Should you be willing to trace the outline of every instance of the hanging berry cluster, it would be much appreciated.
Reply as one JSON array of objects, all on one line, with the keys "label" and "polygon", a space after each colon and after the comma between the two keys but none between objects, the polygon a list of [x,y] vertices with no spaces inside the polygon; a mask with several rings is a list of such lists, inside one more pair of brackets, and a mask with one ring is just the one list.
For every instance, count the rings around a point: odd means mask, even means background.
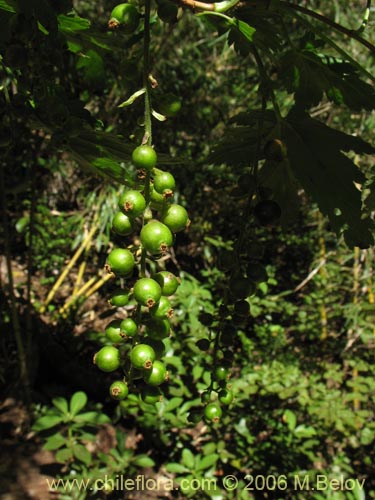
[{"label": "hanging berry cluster", "polygon": [[[145,144],[133,149],[132,162],[144,180],[144,185],[139,189],[127,189],[119,197],[119,211],[113,216],[112,231],[123,238],[134,234],[136,227],[141,226],[139,238],[140,244],[129,248],[115,248],[109,253],[105,267],[108,272],[113,274],[122,281],[132,280],[134,284],[130,289],[120,288],[113,292],[109,300],[112,306],[121,307],[126,306],[131,298],[135,300],[135,306],[132,310],[132,314],[125,318],[112,320],[106,327],[105,332],[109,344],[101,348],[94,356],[94,363],[104,372],[111,372],[123,368],[124,379],[114,381],[110,387],[110,395],[118,401],[127,397],[130,387],[140,391],[141,398],[148,403],[160,401],[161,397],[160,385],[168,380],[168,373],[165,365],[161,359],[165,349],[163,339],[170,335],[171,327],[170,321],[173,311],[169,297],[175,293],[179,284],[179,279],[172,273],[162,269],[152,272],[158,262],[169,250],[173,244],[175,233],[184,230],[189,224],[188,213],[184,207],[172,202],[175,185],[174,175],[156,168],[157,154],[150,145]],[[138,279],[134,282],[133,275],[138,272]]]}]

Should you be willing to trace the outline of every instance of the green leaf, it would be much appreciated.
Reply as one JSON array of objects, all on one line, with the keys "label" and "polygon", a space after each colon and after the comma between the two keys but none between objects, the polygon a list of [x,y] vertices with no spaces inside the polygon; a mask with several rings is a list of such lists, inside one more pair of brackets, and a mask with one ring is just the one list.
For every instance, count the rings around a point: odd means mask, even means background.
[{"label": "green leaf", "polygon": [[89,29],[91,24],[89,20],[75,15],[67,15],[61,14],[57,16],[58,22],[58,26],[60,31],[68,33],[71,32],[75,32]]},{"label": "green leaf", "polygon": [[111,421],[108,416],[103,413],[99,413],[95,411],[93,411],[89,412],[81,413],[75,416],[74,420],[75,422],[84,423],[96,424],[108,423]]},{"label": "green leaf", "polygon": [[125,101],[121,103],[118,107],[121,108],[129,106],[135,102],[137,98],[138,98],[143,95],[146,91],[145,87],[135,92]]},{"label": "green leaf", "polygon": [[91,462],[91,455],[90,453],[85,446],[78,444],[73,447],[73,453],[74,457],[88,466]]},{"label": "green leaf", "polygon": [[103,58],[100,55],[96,50],[88,49],[84,54],[80,54],[80,57],[76,65],[77,69],[82,69],[83,71],[84,77],[87,82],[88,83],[96,88],[100,88],[104,86],[105,82],[105,71]]},{"label": "green leaf", "polygon": [[318,204],[321,211],[329,217],[332,228],[339,234],[343,231],[346,242],[349,246],[357,246],[361,248],[366,248],[373,244],[373,222],[362,213],[361,193],[355,185],[364,185],[365,178],[358,168],[342,151],[351,149],[357,152],[367,153],[375,152],[373,147],[357,137],[353,137],[337,131],[311,118],[306,114],[299,114],[291,112],[286,120],[282,124],[282,139],[286,145],[291,168],[295,176],[304,188]]},{"label": "green leaf", "polygon": [[283,419],[287,424],[290,431],[292,431],[295,429],[297,421],[297,417],[296,417],[295,413],[288,409],[286,409],[283,415]]},{"label": "green leaf", "polygon": [[43,449],[51,451],[58,449],[66,443],[66,438],[59,433],[56,433],[48,438],[45,444],[44,443]]},{"label": "green leaf", "polygon": [[298,426],[297,426],[294,431],[295,435],[299,438],[309,438],[316,435],[316,431],[313,427],[309,426],[306,426],[302,424]]},{"label": "green leaf", "polygon": [[338,105],[345,104],[350,108],[356,110],[366,109],[370,110],[375,108],[375,92],[373,87],[359,78],[356,68],[347,61],[338,61],[333,58],[322,57],[311,50],[298,51],[294,50],[289,52],[282,58],[279,73],[280,77],[284,82],[288,91],[295,94],[295,102],[304,109],[318,104],[324,92],[328,98]]},{"label": "green leaf", "polygon": [[136,465],[138,467],[153,467],[155,464],[154,460],[151,459],[148,455],[142,454],[143,455],[139,455],[135,456],[133,460],[132,459],[132,464]]},{"label": "green leaf", "polygon": [[36,421],[32,427],[34,431],[38,432],[49,429],[63,422],[63,417],[59,416],[55,416],[51,415],[52,416],[45,416],[41,417]]},{"label": "green leaf", "polygon": [[53,398],[52,401],[53,405],[63,414],[66,415],[68,412],[68,403],[66,399],[62,397],[56,397],[58,398]]},{"label": "green leaf", "polygon": [[61,450],[60,450],[56,453],[55,458],[57,461],[58,462],[64,463],[68,461],[73,457],[73,453],[71,449],[65,448]]},{"label": "green leaf", "polygon": [[179,397],[175,397],[167,401],[167,402],[163,409],[165,413],[173,411],[175,409],[181,405],[183,401],[183,398]]},{"label": "green leaf", "polygon": [[178,463],[172,463],[174,462],[166,464],[166,468],[167,472],[176,473],[178,474],[183,473],[190,472],[190,470],[184,466]]},{"label": "green leaf", "polygon": [[81,391],[79,391],[74,394],[73,395],[70,401],[70,412],[73,416],[77,415],[80,411],[82,409],[83,409],[87,402],[87,397],[85,393]]},{"label": "green leaf", "polygon": [[186,466],[188,469],[193,470],[194,470],[195,464],[195,459],[193,454],[190,449],[186,448],[185,447],[182,451],[182,464]]},{"label": "green leaf", "polygon": [[15,13],[16,11],[16,1],[14,0],[0,0],[0,9],[11,13]]},{"label": "green leaf", "polygon": [[208,469],[215,465],[216,465],[217,460],[219,459],[219,455],[215,453],[213,454],[204,456],[201,460],[199,460],[197,465],[196,467],[196,471],[199,471]]},{"label": "green leaf", "polygon": [[371,444],[375,439],[375,433],[370,429],[366,427],[361,431],[361,433],[360,440],[362,445],[367,446]]}]

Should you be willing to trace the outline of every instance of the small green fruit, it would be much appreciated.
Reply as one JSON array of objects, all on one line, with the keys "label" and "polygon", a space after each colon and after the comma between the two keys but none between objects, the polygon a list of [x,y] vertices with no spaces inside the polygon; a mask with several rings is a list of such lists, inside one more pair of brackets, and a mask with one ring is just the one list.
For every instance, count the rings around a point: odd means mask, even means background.
[{"label": "small green fruit", "polygon": [[104,346],[95,354],[93,362],[97,365],[99,369],[105,372],[111,372],[117,370],[120,366],[120,355],[119,351],[116,347],[112,346]]},{"label": "small green fruit", "polygon": [[133,367],[139,369],[144,369],[150,370],[156,357],[155,351],[153,349],[150,345],[145,344],[141,343],[143,344],[138,344],[134,347],[130,353],[130,361]]},{"label": "small green fruit", "polygon": [[109,392],[112,398],[119,401],[125,399],[127,396],[129,392],[128,385],[124,382],[119,380],[112,383],[109,389]]},{"label": "small green fruit", "polygon": [[143,169],[147,171],[151,171],[156,165],[157,161],[157,154],[151,146],[147,145],[141,145],[134,149],[132,155],[132,159],[134,166],[138,169]]},{"label": "small green fruit", "polygon": [[139,24],[140,16],[138,11],[134,5],[126,3],[118,4],[112,11],[108,25],[109,29],[116,29],[120,27],[124,33],[130,34],[134,32],[137,28]]}]

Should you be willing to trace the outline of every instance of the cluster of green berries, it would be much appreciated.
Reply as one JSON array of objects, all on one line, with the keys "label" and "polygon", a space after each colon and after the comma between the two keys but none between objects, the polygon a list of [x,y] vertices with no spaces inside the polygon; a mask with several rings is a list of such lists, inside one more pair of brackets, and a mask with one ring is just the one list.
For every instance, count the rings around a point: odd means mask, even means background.
[{"label": "cluster of green berries", "polygon": [[[187,212],[183,206],[172,202],[175,186],[174,177],[169,173],[156,168],[157,154],[150,145],[142,145],[134,149],[131,160],[138,170],[140,178],[147,178],[144,190],[128,189],[119,196],[119,209],[112,221],[112,231],[122,237],[131,235],[138,225],[142,225],[139,236],[140,245],[113,249],[108,255],[105,267],[108,272],[123,280],[131,280],[132,286],[119,288],[112,293],[108,303],[115,307],[125,307],[133,300],[132,314],[122,319],[114,319],[106,326],[105,333],[108,343],[94,355],[94,363],[104,372],[112,372],[122,368],[124,373],[124,379],[114,381],[110,388],[110,395],[118,401],[127,397],[130,386],[138,387],[142,399],[149,404],[161,400],[161,392],[159,386],[168,380],[168,373],[165,365],[161,359],[165,350],[163,339],[169,337],[171,330],[170,322],[173,312],[169,297],[175,294],[180,282],[174,274],[165,270],[156,270],[151,276],[145,275],[146,261],[157,261],[168,252],[174,241],[174,235],[187,227],[190,223]],[[134,282],[133,276],[138,270],[138,279]],[[154,217],[153,211],[157,211],[159,218]]]}]

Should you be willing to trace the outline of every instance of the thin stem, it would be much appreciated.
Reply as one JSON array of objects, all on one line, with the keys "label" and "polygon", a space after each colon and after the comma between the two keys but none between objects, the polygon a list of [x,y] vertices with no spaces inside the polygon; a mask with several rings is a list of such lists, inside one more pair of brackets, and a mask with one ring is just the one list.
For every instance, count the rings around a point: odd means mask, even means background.
[{"label": "thin stem", "polygon": [[27,273],[26,296],[27,300],[26,321],[26,352],[28,356],[31,351],[32,335],[33,334],[31,313],[32,312],[31,295],[32,282],[31,281],[32,276],[33,254],[33,241],[35,221],[36,207],[37,200],[36,193],[36,173],[31,165],[31,203],[30,208],[29,231],[28,251],[27,258]]},{"label": "thin stem", "polygon": [[28,403],[31,401],[30,390],[30,385],[26,354],[21,332],[21,328],[14,289],[13,272],[12,267],[11,256],[10,235],[8,227],[8,222],[5,192],[4,167],[0,165],[0,191],[3,195],[1,197],[1,207],[4,236],[4,246],[8,278],[10,306],[12,322],[17,348],[18,353],[19,371],[19,378],[25,392],[26,399]]},{"label": "thin stem", "polygon": [[260,73],[261,79],[266,86],[267,84],[267,90],[269,91],[276,118],[279,124],[282,120],[282,115],[273,90],[270,84],[268,76],[263,64],[261,57],[255,45],[252,43],[251,48],[254,56]]},{"label": "thin stem", "polygon": [[346,35],[354,39],[363,45],[375,54],[375,46],[360,36],[357,32],[345,27],[326,17],[320,14],[305,7],[299,5],[284,1],[280,1],[279,4],[281,8],[291,9],[302,13],[317,20]]},{"label": "thin stem", "polygon": [[[150,73],[150,20],[151,2],[150,0],[146,0],[145,5],[144,30],[143,60],[143,83],[146,90],[145,95],[145,132],[143,140],[143,144],[152,145],[152,117],[151,110],[152,112],[151,101],[151,85],[149,77]],[[147,177],[146,179],[146,185],[147,183]]]}]

